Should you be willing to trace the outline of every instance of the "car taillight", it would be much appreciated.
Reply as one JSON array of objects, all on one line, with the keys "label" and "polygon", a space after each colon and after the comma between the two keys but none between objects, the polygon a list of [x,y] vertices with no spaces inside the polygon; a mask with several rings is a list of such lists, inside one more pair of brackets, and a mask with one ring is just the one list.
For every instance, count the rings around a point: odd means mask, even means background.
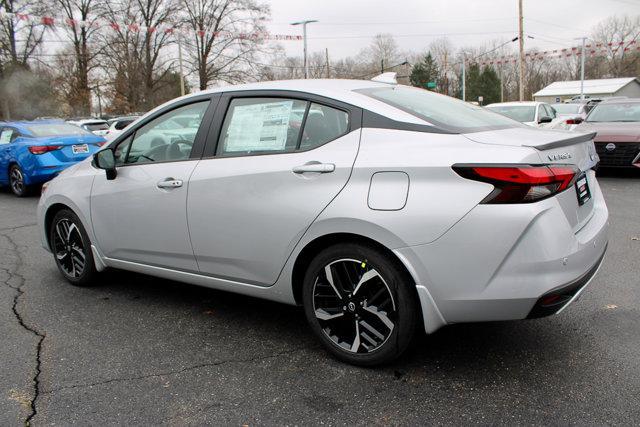
[{"label": "car taillight", "polygon": [[491,184],[496,188],[480,203],[487,204],[497,204],[528,203],[535,202],[554,195],[570,187],[578,177],[579,169],[570,165],[545,165],[535,166],[531,165],[513,166],[486,166],[482,165],[472,166],[454,165],[453,169],[464,178]]},{"label": "car taillight", "polygon": [[577,125],[581,123],[582,123],[583,120],[582,119],[578,119],[574,118],[575,119],[567,119],[566,122],[567,125]]},{"label": "car taillight", "polygon": [[57,150],[62,148],[62,146],[56,145],[48,145],[46,146],[29,146],[28,149],[32,154],[39,155],[44,154],[48,152]]}]

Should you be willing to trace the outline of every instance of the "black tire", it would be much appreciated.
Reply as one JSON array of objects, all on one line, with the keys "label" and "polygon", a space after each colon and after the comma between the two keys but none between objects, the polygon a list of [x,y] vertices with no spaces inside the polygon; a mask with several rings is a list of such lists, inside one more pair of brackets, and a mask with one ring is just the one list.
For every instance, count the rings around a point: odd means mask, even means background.
[{"label": "black tire", "polygon": [[98,274],[95,265],[89,238],[81,222],[75,213],[70,210],[63,209],[54,216],[49,232],[49,240],[56,264],[59,270],[62,274],[72,285],[84,287],[94,285]]},{"label": "black tire", "polygon": [[19,165],[13,164],[9,169],[9,186],[13,194],[18,197],[25,197],[29,195],[31,188],[25,183],[24,178],[24,174],[22,170]]},{"label": "black tire", "polygon": [[[303,303],[306,317],[312,329],[329,352],[342,361],[355,365],[370,366],[388,363],[400,356],[412,341],[418,322],[419,309],[413,280],[397,261],[375,247],[356,243],[333,245],[321,251],[310,263],[303,282]],[[357,282],[362,282],[361,287],[357,287]]]}]

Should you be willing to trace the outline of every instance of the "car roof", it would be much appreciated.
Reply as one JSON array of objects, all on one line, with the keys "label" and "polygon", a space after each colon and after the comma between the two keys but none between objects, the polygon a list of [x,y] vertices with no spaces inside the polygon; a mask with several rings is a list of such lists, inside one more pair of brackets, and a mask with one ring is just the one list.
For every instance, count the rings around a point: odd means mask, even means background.
[{"label": "car roof", "polygon": [[105,123],[108,121],[101,119],[81,119],[79,120],[69,120],[68,123],[77,124],[81,124],[101,123]]},{"label": "car roof", "polygon": [[600,104],[622,104],[631,103],[635,104],[640,103],[640,98],[619,98],[615,99],[607,100],[606,99],[601,102]]},{"label": "car roof", "polygon": [[486,107],[495,106],[519,106],[517,105],[524,106],[536,106],[544,103],[536,101],[512,101],[514,102],[493,103],[486,106]]},{"label": "car roof", "polygon": [[291,91],[317,95],[342,102],[372,111],[386,116],[391,119],[399,121],[420,124],[429,124],[429,123],[409,113],[403,111],[388,104],[358,92],[355,90],[374,88],[389,88],[401,86],[367,80],[327,79],[305,79],[300,80],[286,80],[261,82],[219,87],[189,94],[177,99],[172,100],[155,108],[147,114],[157,111],[171,105],[176,101],[193,98],[201,95],[245,91],[276,91]]},{"label": "car roof", "polygon": [[23,133],[30,133],[28,128],[34,126],[38,126],[56,124],[64,124],[65,122],[59,119],[49,119],[45,120],[37,120],[29,121],[25,120],[21,121],[12,121],[0,122],[0,126],[9,126],[13,127],[17,129]]}]

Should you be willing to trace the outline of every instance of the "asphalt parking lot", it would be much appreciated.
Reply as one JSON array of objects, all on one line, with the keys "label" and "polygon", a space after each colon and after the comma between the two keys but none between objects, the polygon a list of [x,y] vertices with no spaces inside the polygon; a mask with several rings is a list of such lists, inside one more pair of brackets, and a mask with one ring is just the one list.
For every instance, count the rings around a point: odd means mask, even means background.
[{"label": "asphalt parking lot", "polygon": [[50,255],[41,247],[34,215],[38,197],[18,199],[0,190],[0,352],[0,425],[41,424],[392,424],[577,424],[582,425],[637,424],[640,412],[640,174],[607,174],[600,179],[611,214],[610,249],[601,271],[580,300],[560,315],[537,320],[448,326],[430,337],[420,335],[409,352],[392,366],[376,369],[362,369],[339,363],[322,350],[307,327],[302,309],[130,273],[110,272],[96,288],[74,288],[61,278]]}]

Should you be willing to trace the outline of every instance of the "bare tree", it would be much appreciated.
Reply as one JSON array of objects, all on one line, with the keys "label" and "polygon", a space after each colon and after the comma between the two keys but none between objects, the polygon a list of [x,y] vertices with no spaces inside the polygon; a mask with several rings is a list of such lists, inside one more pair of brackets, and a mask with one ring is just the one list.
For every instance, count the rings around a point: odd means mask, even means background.
[{"label": "bare tree", "polygon": [[166,100],[166,91],[161,91],[162,87],[174,81],[166,78],[176,59],[163,57],[163,51],[174,43],[171,29],[175,26],[177,20],[175,11],[177,5],[174,0],[110,0],[103,3],[104,10],[103,15],[111,24],[109,31],[105,31],[101,45],[101,58],[106,64],[111,83],[109,98],[120,106],[123,113],[135,111],[146,111]]},{"label": "bare tree", "polygon": [[54,0],[55,5],[59,7],[66,18],[68,24],[64,30],[71,42],[74,64],[72,71],[68,76],[72,81],[66,96],[73,115],[88,115],[91,111],[91,92],[89,80],[89,75],[95,64],[94,60],[98,53],[96,47],[91,45],[98,31],[97,21],[101,18],[97,0]]},{"label": "bare tree", "polygon": [[28,14],[40,14],[46,11],[46,5],[36,0],[0,0],[0,6],[8,15],[0,18],[0,92],[2,117],[9,119],[11,115],[10,97],[6,95],[6,86],[12,73],[28,69],[30,60],[42,42],[46,27],[43,23],[27,19]]},{"label": "bare tree", "polygon": [[368,47],[361,51],[358,56],[360,60],[365,66],[365,72],[369,75],[373,76],[403,63],[406,55],[400,49],[392,35],[388,34],[377,34]]},{"label": "bare tree", "polygon": [[182,0],[182,6],[186,13],[186,24],[191,34],[184,39],[191,67],[198,77],[200,90],[205,90],[212,81],[221,81],[232,83],[246,80],[249,73],[253,71],[251,66],[257,55],[262,42],[260,36],[265,30],[263,23],[269,15],[269,7],[255,0]]},{"label": "bare tree", "polygon": [[640,16],[636,16],[632,17],[626,16],[621,17],[613,16],[600,23],[594,31],[591,38],[594,43],[601,44],[607,48],[607,52],[604,63],[605,68],[605,72],[608,77],[625,77],[637,75],[637,69],[640,56],[635,48],[636,44],[640,41]]}]

